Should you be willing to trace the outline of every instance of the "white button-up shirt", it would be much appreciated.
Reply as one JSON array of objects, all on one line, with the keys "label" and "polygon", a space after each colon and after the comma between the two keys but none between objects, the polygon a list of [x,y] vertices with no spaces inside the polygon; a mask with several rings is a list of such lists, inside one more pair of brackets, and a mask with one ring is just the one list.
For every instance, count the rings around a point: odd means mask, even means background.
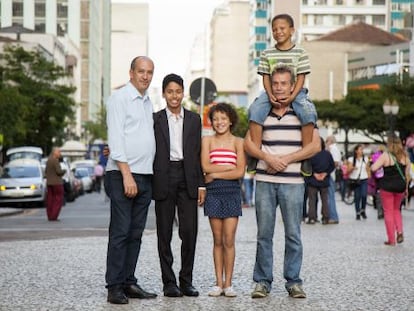
[{"label": "white button-up shirt", "polygon": [[166,110],[168,122],[169,129],[170,143],[170,161],[179,161],[183,160],[183,129],[184,111],[182,107],[178,115],[171,112],[167,106]]},{"label": "white button-up shirt", "polygon": [[132,173],[143,174],[153,174],[153,164],[155,153],[155,139],[153,127],[153,106],[147,94],[140,94],[136,88],[129,81],[125,86],[113,93],[109,98],[106,105],[107,111],[108,143],[110,150],[110,154],[106,168],[107,171],[118,170],[117,162],[127,162]]}]

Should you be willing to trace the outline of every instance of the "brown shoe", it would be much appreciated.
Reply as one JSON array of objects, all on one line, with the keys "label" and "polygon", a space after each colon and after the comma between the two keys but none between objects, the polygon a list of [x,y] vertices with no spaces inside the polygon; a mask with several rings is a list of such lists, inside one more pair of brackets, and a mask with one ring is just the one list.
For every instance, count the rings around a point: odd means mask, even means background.
[{"label": "brown shoe", "polygon": [[401,244],[404,240],[403,233],[397,233],[397,240],[396,238],[397,243]]}]

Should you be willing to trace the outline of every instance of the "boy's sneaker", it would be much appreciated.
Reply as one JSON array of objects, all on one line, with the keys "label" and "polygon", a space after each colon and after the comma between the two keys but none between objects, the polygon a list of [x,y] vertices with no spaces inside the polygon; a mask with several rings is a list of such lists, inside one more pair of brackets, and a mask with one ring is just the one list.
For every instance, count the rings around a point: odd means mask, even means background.
[{"label": "boy's sneaker", "polygon": [[267,296],[268,295],[268,291],[264,284],[260,283],[257,283],[254,290],[251,295],[252,298],[263,298]]},{"label": "boy's sneaker", "polygon": [[288,288],[287,289],[288,292],[290,297],[295,298],[306,298],[306,294],[303,289],[301,285],[299,284],[294,284],[294,285]]},{"label": "boy's sneaker", "polygon": [[301,173],[304,177],[308,177],[312,175],[312,167],[310,159],[306,159],[302,161],[301,166]]},{"label": "boy's sneaker", "polygon": [[257,159],[252,157],[248,155],[247,158],[247,172],[255,172],[257,165],[258,161]]}]

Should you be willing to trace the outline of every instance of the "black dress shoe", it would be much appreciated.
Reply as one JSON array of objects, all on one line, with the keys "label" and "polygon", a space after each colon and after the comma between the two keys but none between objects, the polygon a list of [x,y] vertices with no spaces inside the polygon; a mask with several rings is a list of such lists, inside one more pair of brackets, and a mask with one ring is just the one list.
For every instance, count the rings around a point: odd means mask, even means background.
[{"label": "black dress shoe", "polygon": [[117,285],[119,286],[115,286],[108,288],[108,292],[107,301],[113,304],[128,304],[128,299],[126,296],[122,287],[122,286]]},{"label": "black dress shoe", "polygon": [[137,284],[130,284],[124,286],[124,291],[126,296],[132,298],[147,299],[156,298],[157,296],[155,293],[151,293],[144,290]]},{"label": "black dress shoe", "polygon": [[191,285],[186,285],[188,286],[181,286],[180,288],[183,294],[186,296],[196,297],[199,296],[199,292]]},{"label": "black dress shoe", "polygon": [[176,284],[170,284],[165,286],[164,287],[164,296],[169,297],[182,297],[183,295],[182,291],[178,288]]}]

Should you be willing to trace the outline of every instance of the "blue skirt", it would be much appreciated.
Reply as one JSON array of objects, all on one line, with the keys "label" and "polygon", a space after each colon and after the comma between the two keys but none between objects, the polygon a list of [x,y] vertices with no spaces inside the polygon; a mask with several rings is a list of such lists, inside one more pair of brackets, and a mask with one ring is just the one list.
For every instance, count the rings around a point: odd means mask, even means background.
[{"label": "blue skirt", "polygon": [[206,197],[204,205],[204,215],[209,217],[216,218],[220,218],[237,217],[242,215],[241,200],[241,191],[240,184],[239,180],[226,180],[218,179],[206,185],[207,190]]}]

